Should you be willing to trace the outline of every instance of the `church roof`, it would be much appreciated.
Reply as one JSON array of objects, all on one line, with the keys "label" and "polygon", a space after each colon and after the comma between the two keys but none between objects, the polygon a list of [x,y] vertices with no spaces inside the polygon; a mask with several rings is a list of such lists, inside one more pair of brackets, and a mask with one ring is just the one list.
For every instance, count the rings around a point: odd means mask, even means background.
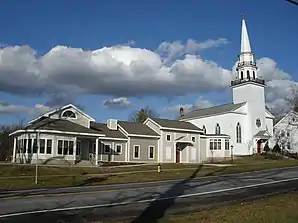
[{"label": "church roof", "polygon": [[273,119],[273,125],[276,125],[279,121],[285,117],[286,116],[280,116]]},{"label": "church roof", "polygon": [[219,114],[233,111],[243,106],[246,102],[241,102],[243,103],[231,104],[226,104],[212,107],[201,109],[193,110],[186,114],[179,119],[183,120],[193,118],[208,116],[216,115]]},{"label": "church roof", "polygon": [[187,122],[185,122],[177,120],[172,120],[156,118],[151,118],[151,119],[162,127],[170,128],[181,129],[189,130],[202,131],[202,129],[198,127],[191,123]]}]

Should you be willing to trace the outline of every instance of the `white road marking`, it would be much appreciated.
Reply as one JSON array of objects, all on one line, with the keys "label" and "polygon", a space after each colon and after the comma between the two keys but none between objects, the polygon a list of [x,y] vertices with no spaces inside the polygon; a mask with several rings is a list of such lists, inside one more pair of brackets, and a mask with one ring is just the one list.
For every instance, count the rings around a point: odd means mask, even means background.
[{"label": "white road marking", "polygon": [[101,204],[97,205],[81,206],[64,208],[50,209],[39,210],[33,211],[22,212],[0,215],[0,218],[14,217],[18,216],[34,214],[38,214],[52,212],[69,211],[85,209],[100,208],[106,207],[119,206],[131,204],[136,203],[147,203],[157,201],[167,200],[179,198],[184,198],[196,196],[200,196],[205,195],[231,191],[243,189],[256,187],[274,184],[293,181],[298,180],[298,176],[297,178],[287,179],[268,182],[244,186],[225,189],[221,189],[219,190],[202,192],[189,194],[176,196],[161,198],[149,199],[137,201],[120,202],[116,203],[108,204]]}]

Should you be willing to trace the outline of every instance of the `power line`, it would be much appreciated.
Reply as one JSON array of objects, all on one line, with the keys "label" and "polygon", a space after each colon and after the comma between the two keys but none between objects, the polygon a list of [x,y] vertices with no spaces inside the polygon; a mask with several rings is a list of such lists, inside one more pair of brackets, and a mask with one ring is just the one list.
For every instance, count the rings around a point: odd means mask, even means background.
[{"label": "power line", "polygon": [[298,6],[298,1],[296,0],[285,0],[288,2],[294,4]]}]

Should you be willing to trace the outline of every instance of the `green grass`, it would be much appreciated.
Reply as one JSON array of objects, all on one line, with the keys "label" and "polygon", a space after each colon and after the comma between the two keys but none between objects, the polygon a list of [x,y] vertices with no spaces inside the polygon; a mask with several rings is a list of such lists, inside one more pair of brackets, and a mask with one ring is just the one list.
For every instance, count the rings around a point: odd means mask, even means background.
[{"label": "green grass", "polygon": [[[282,195],[248,203],[240,204],[229,205],[217,208],[214,208],[192,213],[184,215],[179,215],[167,216],[159,222],[168,223],[240,223],[238,222],[245,223],[298,223],[298,194],[288,194],[286,195]],[[131,221],[118,221],[110,222],[106,221],[102,223],[128,223]]]},{"label": "green grass", "polygon": [[[162,164],[162,173],[157,173],[157,165],[153,165],[118,168],[102,168],[100,167],[96,168],[62,167],[55,167],[39,166],[38,171],[38,184],[34,184],[35,174],[35,166],[5,165],[0,165],[0,189],[18,189],[33,188],[56,187],[78,186],[87,185],[93,185],[119,183],[138,182],[154,181],[161,180],[186,178],[192,174],[197,167],[201,168],[196,177],[209,176],[213,176],[222,174],[243,172],[281,167],[298,166],[298,160],[268,160],[261,156],[251,156],[235,160],[236,166],[223,167],[205,166],[190,164]],[[136,172],[134,173],[118,174],[122,172]],[[152,171],[150,172],[143,173],[139,171]]]}]

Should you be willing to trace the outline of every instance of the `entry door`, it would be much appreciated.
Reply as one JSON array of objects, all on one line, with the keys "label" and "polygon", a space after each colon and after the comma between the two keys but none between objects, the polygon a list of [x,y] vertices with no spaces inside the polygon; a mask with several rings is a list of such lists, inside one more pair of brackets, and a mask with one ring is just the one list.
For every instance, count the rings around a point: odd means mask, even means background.
[{"label": "entry door", "polygon": [[180,150],[176,149],[176,163],[180,163]]}]

